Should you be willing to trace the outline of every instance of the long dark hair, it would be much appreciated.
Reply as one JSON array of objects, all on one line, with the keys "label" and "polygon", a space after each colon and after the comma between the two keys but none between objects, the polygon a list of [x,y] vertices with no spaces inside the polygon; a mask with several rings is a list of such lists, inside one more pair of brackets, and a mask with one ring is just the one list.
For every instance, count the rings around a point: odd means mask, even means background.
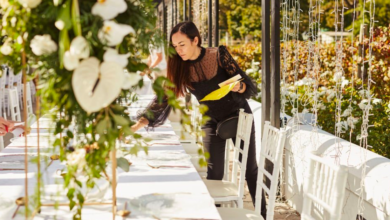
[{"label": "long dark hair", "polygon": [[[168,58],[168,62],[167,75],[168,79],[173,82],[176,87],[173,89],[176,97],[184,96],[187,87],[191,88],[190,75],[189,68],[190,66],[188,62],[182,60],[182,58],[176,53]],[[198,46],[201,46],[201,39],[200,34],[196,26],[193,22],[189,21],[185,21],[178,24],[173,28],[170,34],[170,46],[173,47],[172,42],[172,37],[175,33],[179,32],[186,35],[192,42],[197,36],[198,40]]]}]

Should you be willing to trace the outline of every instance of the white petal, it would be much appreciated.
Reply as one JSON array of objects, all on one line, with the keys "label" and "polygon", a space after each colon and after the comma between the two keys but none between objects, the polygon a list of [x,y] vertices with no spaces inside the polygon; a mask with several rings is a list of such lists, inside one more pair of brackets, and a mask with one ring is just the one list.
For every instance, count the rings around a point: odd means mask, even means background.
[{"label": "white petal", "polygon": [[63,59],[64,65],[64,66],[66,69],[70,71],[76,69],[78,67],[79,63],[79,58],[76,56],[72,54],[68,51],[66,51],[64,55],[64,61]]},{"label": "white petal", "polygon": [[43,55],[47,55],[52,53],[56,51],[57,50],[57,46],[55,42],[51,39],[50,35],[46,35],[48,34],[44,35],[36,35],[31,41],[30,46],[32,50],[33,53],[38,56]]},{"label": "white petal", "polygon": [[121,43],[122,42],[124,37],[130,33],[136,34],[135,33],[134,29],[130,26],[129,25],[117,24],[116,22],[112,21],[106,21],[105,20],[104,25],[98,34],[99,39],[104,43],[107,43],[108,46],[115,46]]},{"label": "white petal", "polygon": [[94,96],[105,96],[104,100],[100,100],[103,106],[104,107],[105,107],[112,103],[119,95],[121,91],[121,87],[120,86],[124,79],[124,76],[123,69],[121,66],[114,62],[103,62],[101,65],[100,69],[101,75],[100,82],[95,91]]},{"label": "white petal", "polygon": [[138,83],[142,78],[143,77],[138,74],[134,73],[125,73],[124,81],[123,82],[122,89],[129,89],[133,86],[137,85]]},{"label": "white petal", "polygon": [[62,20],[59,20],[55,22],[55,27],[57,27],[57,29],[62,30],[64,28],[65,24]]},{"label": "white petal", "polygon": [[72,85],[74,92],[76,98],[78,102],[83,109],[88,112],[94,112],[100,110],[102,107],[101,103],[94,100],[92,95],[92,91],[99,77],[99,65],[100,63],[98,59],[94,57],[90,57],[90,58],[83,60],[74,72],[72,78]]},{"label": "white petal", "polygon": [[109,62],[114,62],[118,63],[121,67],[126,67],[128,63],[128,59],[130,55],[129,53],[127,54],[118,54],[117,50],[110,48],[108,48],[105,53],[103,57],[104,61]]},{"label": "white petal", "polygon": [[[123,71],[122,67],[117,64],[113,62],[103,62],[99,68],[99,60],[94,57],[90,57],[90,58],[83,60],[80,64],[78,68],[74,71],[72,79],[72,86],[77,100],[81,107],[86,111],[90,113],[98,111],[102,108],[107,106],[114,101],[121,91],[121,87],[119,86],[123,81]],[[96,83],[98,79],[100,79],[95,89],[94,88]]]},{"label": "white petal", "polygon": [[89,47],[88,43],[84,37],[80,36],[78,36],[72,40],[70,47],[70,52],[73,53],[71,54],[76,56],[80,59],[84,59],[89,57],[90,53]]},{"label": "white petal", "polygon": [[92,14],[97,15],[98,15],[104,19],[105,20],[107,20],[115,18],[118,14],[122,13],[127,10],[127,5],[125,1],[123,0],[106,0],[102,2],[96,2],[94,6],[92,8]]},{"label": "white petal", "polygon": [[13,51],[12,47],[8,45],[4,45],[0,48],[0,52],[4,55],[8,55],[12,53]]},{"label": "white petal", "polygon": [[20,4],[24,7],[29,8],[34,8],[38,6],[41,2],[43,0],[18,0]]}]

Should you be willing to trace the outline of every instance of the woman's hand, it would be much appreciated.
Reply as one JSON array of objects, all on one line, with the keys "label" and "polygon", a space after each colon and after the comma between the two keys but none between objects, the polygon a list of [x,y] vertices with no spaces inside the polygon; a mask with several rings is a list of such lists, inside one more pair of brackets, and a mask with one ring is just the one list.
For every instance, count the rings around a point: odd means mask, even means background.
[{"label": "woman's hand", "polygon": [[[237,83],[233,88],[231,91],[236,92],[242,93],[245,92],[246,88],[246,84],[244,82],[240,82],[240,83]],[[242,87],[240,91],[240,88],[240,87],[242,83]]]},{"label": "woman's hand", "polygon": [[6,133],[12,129],[13,129],[14,125],[13,127],[14,124],[9,121],[5,120],[4,118],[0,117],[0,136],[4,136]]},{"label": "woman's hand", "polygon": [[140,121],[135,122],[137,123],[132,126],[131,127],[131,131],[134,132],[135,132],[140,129],[148,125],[149,123],[149,122],[146,118],[142,117],[138,120]]}]

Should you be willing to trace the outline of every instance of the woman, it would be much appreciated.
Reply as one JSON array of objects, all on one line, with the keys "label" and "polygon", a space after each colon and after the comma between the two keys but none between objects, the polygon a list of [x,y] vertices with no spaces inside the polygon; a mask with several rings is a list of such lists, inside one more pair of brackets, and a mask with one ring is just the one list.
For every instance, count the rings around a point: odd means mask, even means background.
[{"label": "woman", "polygon": [[[211,155],[208,161],[208,165],[207,179],[218,180],[222,180],[224,173],[224,162],[225,140],[216,135],[216,131],[217,123],[233,116],[237,116],[240,108],[244,108],[246,113],[252,113],[246,99],[257,94],[257,89],[248,76],[242,71],[224,46],[216,48],[205,48],[201,47],[201,38],[198,30],[193,22],[182,22],[175,26],[171,32],[170,39],[171,46],[174,47],[177,53],[168,59],[168,67],[167,76],[175,85],[174,91],[177,97],[185,95],[187,88],[199,101],[209,93],[219,88],[218,84],[238,74],[239,74],[245,79],[235,86],[230,93],[221,99],[216,101],[206,101],[200,103],[207,105],[209,109],[206,114],[212,119],[201,128],[206,134],[203,140],[205,150]],[[139,121],[131,128],[135,131],[145,126],[154,127],[161,125],[167,117],[170,110],[165,99],[160,105],[156,98],[143,113],[139,115]],[[246,177],[249,190],[253,203],[255,202],[257,175],[258,170],[256,160],[255,135],[254,125],[252,129],[248,154]],[[265,201],[263,195],[262,208],[262,214],[265,218]],[[150,111],[154,113],[154,117],[147,116],[146,111]]]}]

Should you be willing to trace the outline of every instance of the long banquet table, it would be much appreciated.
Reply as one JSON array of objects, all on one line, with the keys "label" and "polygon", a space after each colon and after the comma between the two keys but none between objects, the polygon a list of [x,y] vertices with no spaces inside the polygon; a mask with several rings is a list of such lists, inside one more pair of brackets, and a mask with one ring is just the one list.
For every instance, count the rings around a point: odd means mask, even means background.
[{"label": "long banquet table", "polygon": [[[117,194],[117,209],[124,209],[125,203],[131,214],[125,218],[116,215],[116,219],[220,219],[218,212],[201,178],[192,164],[185,158],[179,161],[181,167],[165,167],[154,169],[148,165],[152,159],[167,156],[185,156],[185,152],[168,121],[166,124],[152,131],[140,130],[139,133],[151,138],[153,143],[149,146],[149,156],[140,151],[137,157],[129,155],[125,157],[132,162],[129,173],[117,168],[118,182],[116,190]],[[25,192],[25,170],[0,170],[0,219],[10,220],[17,207],[15,200],[19,197],[23,197]],[[55,198],[61,202],[67,202],[61,195],[66,195],[63,185],[62,177],[58,174],[58,170],[64,169],[65,163],[56,160],[47,168],[48,160],[42,162],[43,179],[43,203],[53,203]],[[49,131],[52,126],[48,117],[39,118],[40,126],[40,143],[41,155],[48,157],[56,153],[51,146],[52,138]],[[42,207],[40,212],[33,219],[72,219],[73,214],[66,205],[57,208],[51,207]],[[82,219],[112,219],[111,205],[100,205],[98,206],[84,206],[82,212]],[[24,156],[24,138],[14,138],[12,143],[0,152],[0,158],[13,156]],[[28,194],[33,196],[37,183],[36,177],[37,169],[37,163],[28,163]],[[139,96],[139,101],[128,107],[129,115],[134,116],[137,111],[145,107],[154,96],[149,95]],[[28,143],[28,154],[36,155],[37,147],[37,126],[35,123],[27,139]],[[99,198],[98,202],[107,202],[112,196],[111,187]],[[24,209],[22,206],[14,219],[24,219]],[[152,140],[159,137],[167,137],[159,140]],[[166,161],[169,163],[174,161]]]}]

